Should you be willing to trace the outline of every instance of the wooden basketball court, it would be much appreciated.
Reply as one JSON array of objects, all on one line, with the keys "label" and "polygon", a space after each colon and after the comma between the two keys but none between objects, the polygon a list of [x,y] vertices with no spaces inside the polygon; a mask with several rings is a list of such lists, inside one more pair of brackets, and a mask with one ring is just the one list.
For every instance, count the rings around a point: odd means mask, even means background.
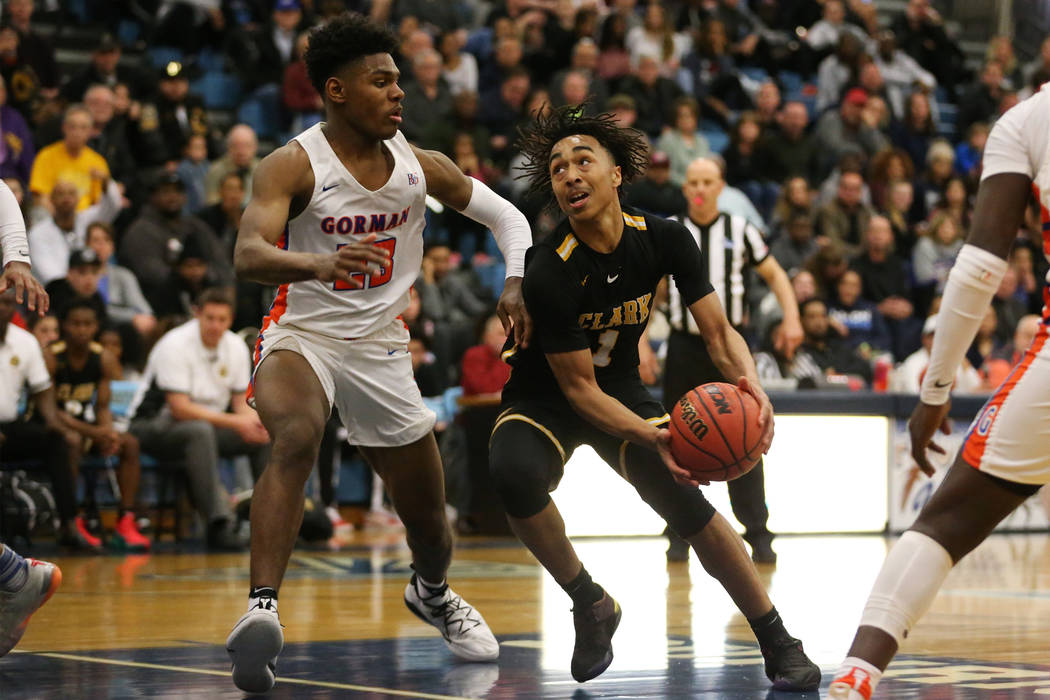
[{"label": "wooden basketball court", "polygon": [[[576,545],[590,572],[623,604],[623,620],[614,642],[616,657],[607,673],[581,686],[568,675],[573,633],[569,599],[514,540],[461,539],[450,578],[455,589],[482,611],[503,646],[498,664],[468,664],[455,661],[435,632],[407,612],[400,598],[409,574],[409,557],[399,534],[357,534],[338,551],[296,551],[280,598],[286,639],[273,698],[708,698],[712,699],[817,698],[818,693],[792,694],[770,691],[750,630],[724,593],[697,563],[666,565],[660,538],[579,539]],[[54,557],[65,573],[61,590],[34,618],[20,647],[0,661],[0,696],[6,700],[32,698],[242,698],[231,682],[223,642],[246,605],[248,556],[174,552],[169,543],[150,556]],[[879,698],[1012,699],[1050,696],[1050,536],[1040,535],[995,535],[954,571],[931,611],[914,632],[875,696]],[[761,573],[790,629],[825,672],[824,687],[847,648],[872,581],[884,557],[888,540],[870,536],[778,538],[779,564]]]}]

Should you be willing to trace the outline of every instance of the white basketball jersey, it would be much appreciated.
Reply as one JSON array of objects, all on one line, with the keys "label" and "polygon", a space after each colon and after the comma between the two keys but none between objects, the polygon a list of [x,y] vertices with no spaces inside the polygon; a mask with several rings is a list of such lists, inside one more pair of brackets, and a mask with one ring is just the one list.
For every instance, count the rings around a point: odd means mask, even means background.
[{"label": "white basketball jersey", "polygon": [[322,130],[322,122],[295,137],[310,159],[315,181],[310,202],[303,212],[289,222],[277,246],[293,252],[332,254],[340,247],[357,241],[371,233],[377,233],[376,244],[390,251],[391,263],[374,275],[355,273],[354,278],[364,283],[360,289],[342,282],[301,281],[282,285],[263,325],[263,331],[274,324],[343,339],[362,338],[390,323],[408,306],[410,288],[419,274],[422,259],[426,185],[421,166],[401,132],[383,143],[394,158],[394,167],[388,180],[379,190],[369,191],[357,181],[336,155]]}]

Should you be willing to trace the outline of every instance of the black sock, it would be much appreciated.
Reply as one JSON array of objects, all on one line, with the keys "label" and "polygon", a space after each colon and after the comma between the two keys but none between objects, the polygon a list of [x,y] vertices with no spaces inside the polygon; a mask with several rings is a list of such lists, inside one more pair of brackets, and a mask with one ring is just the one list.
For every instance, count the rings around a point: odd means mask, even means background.
[{"label": "black sock", "polygon": [[604,592],[601,586],[595,583],[584,566],[573,580],[561,586],[573,601],[574,609],[578,608],[582,609],[590,606],[602,599]]},{"label": "black sock", "polygon": [[790,637],[776,608],[774,606],[768,613],[758,618],[748,620],[749,623],[761,647],[765,648],[780,640]]},{"label": "black sock", "polygon": [[276,600],[278,596],[277,592],[274,588],[266,586],[261,586],[257,587],[252,587],[249,596],[251,598],[270,598]]}]

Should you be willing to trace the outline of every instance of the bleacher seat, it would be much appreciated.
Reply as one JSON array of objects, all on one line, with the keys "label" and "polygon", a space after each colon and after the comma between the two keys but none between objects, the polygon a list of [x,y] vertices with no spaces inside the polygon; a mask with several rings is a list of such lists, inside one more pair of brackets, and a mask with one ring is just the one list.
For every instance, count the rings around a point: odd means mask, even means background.
[{"label": "bleacher seat", "polygon": [[207,109],[226,110],[236,109],[241,97],[241,83],[239,78],[235,75],[218,71],[208,71],[199,79],[191,84],[191,91],[201,96]]},{"label": "bleacher seat", "polygon": [[721,153],[729,146],[729,137],[727,133],[720,129],[702,129],[701,133],[707,141],[712,152]]},{"label": "bleacher seat", "polygon": [[155,46],[147,49],[146,54],[150,63],[153,67],[160,68],[172,61],[182,62],[184,59],[184,54],[182,50],[174,47]]},{"label": "bleacher seat", "polygon": [[237,111],[237,120],[252,127],[260,140],[279,140],[283,110],[280,98],[280,88],[276,85],[265,85],[254,92],[243,101]]}]

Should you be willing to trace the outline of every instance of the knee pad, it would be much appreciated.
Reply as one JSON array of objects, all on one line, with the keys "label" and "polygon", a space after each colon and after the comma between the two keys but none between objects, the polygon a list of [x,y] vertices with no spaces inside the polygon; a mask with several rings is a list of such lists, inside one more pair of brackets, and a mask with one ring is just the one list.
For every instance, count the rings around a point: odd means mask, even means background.
[{"label": "knee pad", "polygon": [[624,469],[628,480],[647,504],[666,521],[672,530],[682,538],[687,538],[701,531],[713,517],[716,511],[700,490],[676,483],[657,453],[630,443],[624,452]]},{"label": "knee pad", "polygon": [[504,423],[495,430],[490,440],[489,459],[490,474],[507,513],[515,518],[522,519],[535,515],[544,509],[550,501],[549,489],[562,467],[560,457],[554,447],[546,437],[525,422],[513,420]]},{"label": "knee pad", "polygon": [[953,565],[950,555],[942,545],[925,534],[910,530],[905,532],[889,553],[875,582],[861,618],[860,625],[875,627],[888,633],[899,645],[907,635],[909,630],[928,609]]}]

